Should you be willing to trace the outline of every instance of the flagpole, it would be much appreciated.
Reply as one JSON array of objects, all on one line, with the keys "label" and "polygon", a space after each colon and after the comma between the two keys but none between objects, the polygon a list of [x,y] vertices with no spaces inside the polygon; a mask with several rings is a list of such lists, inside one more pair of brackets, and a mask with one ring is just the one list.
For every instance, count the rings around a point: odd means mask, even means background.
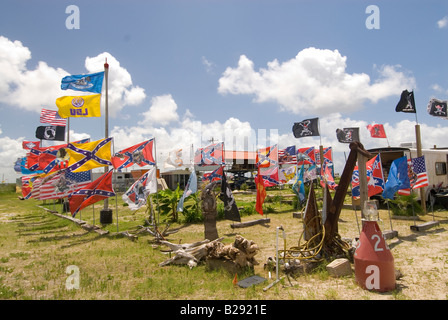
[{"label": "flagpole", "polygon": [[[105,136],[106,140],[109,136],[108,119],[108,78],[109,66],[107,62],[107,57],[104,64],[105,92]],[[112,216],[112,210],[109,209],[108,203],[108,199],[107,197],[104,201],[104,206],[103,210],[100,211],[100,215],[104,212],[105,214],[109,214],[111,218]],[[107,164],[104,168],[104,172],[105,174],[109,171],[109,167]]]},{"label": "flagpole", "polygon": [[67,145],[70,141],[70,117],[68,117],[67,120]]},{"label": "flagpole", "polygon": [[156,143],[156,139],[154,136],[154,146],[155,160],[156,178],[156,191],[157,207],[157,211],[158,215],[157,220],[157,224],[161,223],[160,222],[159,220],[160,218],[160,211],[158,190],[158,186],[157,169],[157,154]]}]

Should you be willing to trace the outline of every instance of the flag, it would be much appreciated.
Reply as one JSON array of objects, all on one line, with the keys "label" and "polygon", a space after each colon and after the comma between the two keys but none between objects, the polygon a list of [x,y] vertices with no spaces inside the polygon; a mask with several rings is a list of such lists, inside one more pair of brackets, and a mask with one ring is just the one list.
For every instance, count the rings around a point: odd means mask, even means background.
[{"label": "flag", "polygon": [[[331,166],[333,162],[332,159],[332,147],[327,147],[329,148],[323,148],[323,152],[324,162],[329,162]],[[317,165],[321,164],[320,157],[320,149],[316,149],[314,150],[315,154],[315,162]]]},{"label": "flag", "polygon": [[262,215],[263,215],[263,210],[262,206],[264,201],[266,197],[266,192],[262,175],[260,174],[260,170],[258,170],[258,173],[255,178],[254,181],[256,185],[257,192],[256,199],[256,203],[255,208],[258,213]]},{"label": "flag", "polygon": [[407,90],[403,90],[405,91],[402,91],[401,97],[396,107],[395,111],[398,112],[412,113],[416,113],[416,109],[415,104],[414,95],[413,91],[409,92]]},{"label": "flag", "polygon": [[391,165],[388,176],[382,196],[387,199],[393,199],[396,191],[400,189],[410,189],[410,182],[408,174],[407,158],[404,156],[394,160]]},{"label": "flag", "polygon": [[22,185],[21,189],[23,198],[26,199],[32,198],[31,197],[31,191],[30,180],[31,176],[29,175],[27,176],[23,176],[21,177]]},{"label": "flag", "polygon": [[281,168],[279,171],[279,178],[280,182],[285,183],[291,182],[296,175],[296,166],[291,166],[287,168]]},{"label": "flag", "polygon": [[75,172],[86,171],[94,168],[107,166],[112,165],[111,158],[111,145],[112,137],[104,139],[86,143],[68,143],[66,150],[69,156],[68,169]]},{"label": "flag", "polygon": [[376,124],[372,125],[367,125],[367,128],[370,133],[372,138],[386,138],[386,134],[384,128],[385,127],[381,124]]},{"label": "flag", "polygon": [[56,99],[56,104],[58,108],[59,115],[63,118],[74,117],[101,117],[101,111],[100,106],[101,94],[93,94],[95,95],[75,96],[64,96]]},{"label": "flag", "polygon": [[267,148],[257,149],[256,160],[256,166],[260,168],[267,168],[273,166],[278,166],[278,147],[279,146],[276,145],[268,147]]},{"label": "flag", "polygon": [[32,170],[28,168],[27,162],[28,156],[23,157],[17,158],[16,163],[15,161],[14,169],[15,171],[24,175],[37,174],[43,173],[43,171],[41,170]]},{"label": "flag", "polygon": [[235,199],[231,190],[227,182],[225,173],[222,175],[221,188],[220,198],[223,202],[224,206],[224,211],[225,219],[235,221],[241,221],[241,219],[238,207],[237,207]]},{"label": "flag", "polygon": [[147,203],[147,199],[149,195],[157,192],[156,167],[154,166],[144,174],[136,181],[132,185],[122,196],[124,202],[128,203],[130,209],[135,211]]},{"label": "flag", "polygon": [[70,89],[78,91],[92,92],[97,93],[101,93],[103,80],[104,76],[104,71],[96,73],[79,75],[71,75],[64,77],[61,81],[61,89],[63,90]]},{"label": "flag", "polygon": [[112,169],[102,175],[97,179],[85,186],[75,191],[68,196],[70,211],[73,217],[81,210],[90,205],[107,198],[115,195],[112,184],[112,179],[113,169]]},{"label": "flag", "polygon": [[412,187],[414,189],[421,188],[429,185],[428,182],[428,178],[426,170],[425,159],[424,155],[419,157],[411,159],[412,169],[413,174],[412,179],[413,184]]},{"label": "flag", "polygon": [[296,164],[297,162],[296,146],[290,146],[290,147],[286,147],[288,148],[278,150],[278,163],[281,164]]},{"label": "flag", "polygon": [[82,188],[88,185],[91,181],[91,171],[78,172],[78,173],[73,172],[63,169],[47,176],[43,178],[41,183],[40,190],[40,200],[51,199],[58,199],[66,197],[71,193],[78,189]]},{"label": "flag", "polygon": [[179,202],[177,207],[177,211],[182,212],[183,210],[184,202],[186,198],[192,194],[197,192],[197,177],[195,172],[194,169],[190,175],[190,176],[186,186],[183,194]]},{"label": "flag", "polygon": [[315,164],[311,165],[310,165],[306,171],[304,173],[304,180],[307,181],[312,181],[317,179],[317,169]]},{"label": "flag", "polygon": [[310,136],[319,136],[318,121],[319,118],[315,118],[311,119],[307,119],[300,122],[297,122],[293,124],[292,130],[295,138],[300,138]]},{"label": "flag", "polygon": [[31,198],[36,199],[40,199],[40,188],[42,180],[42,179],[39,174],[34,176],[32,176],[29,181],[29,185],[31,189]]},{"label": "flag", "polygon": [[[385,187],[384,183],[384,179],[380,155],[379,154],[366,162],[367,185],[368,191],[368,198],[379,193],[383,192]],[[359,182],[359,174],[358,165],[354,169],[352,179],[352,197],[360,197]]]},{"label": "flag", "polygon": [[336,129],[336,134],[337,138],[340,143],[350,143],[356,141],[360,141],[359,134],[359,128],[357,127],[354,127],[350,128]]},{"label": "flag", "polygon": [[324,189],[326,184],[330,190],[335,190],[338,185],[335,182],[333,176],[332,171],[330,168],[330,167],[327,162],[324,162],[324,164],[321,169],[321,179],[320,184],[322,187]]},{"label": "flag", "polygon": [[222,179],[223,175],[223,166],[220,166],[220,167],[214,170],[213,172],[209,173],[205,173],[203,176],[203,181],[210,181],[208,182],[218,181]]},{"label": "flag", "polygon": [[315,148],[313,147],[306,147],[304,148],[299,148],[297,151],[297,155],[298,165],[307,164],[312,165],[316,163],[315,150]]},{"label": "flag", "polygon": [[57,111],[51,110],[50,110],[43,108],[41,111],[40,118],[40,122],[42,123],[46,123],[57,126],[66,126],[67,120],[60,117]]},{"label": "flag", "polygon": [[448,117],[447,105],[447,101],[443,101],[433,98],[429,101],[427,108],[428,113],[433,116],[438,117],[444,117],[444,118]]},{"label": "flag", "polygon": [[170,152],[165,160],[164,164],[164,168],[175,167],[180,167],[183,165],[182,154],[182,149],[178,149]]},{"label": "flag", "polygon": [[194,158],[194,164],[199,166],[220,165],[225,165],[224,148],[224,142],[219,142],[221,143],[212,144],[204,148],[200,148],[196,150]]},{"label": "flag", "polygon": [[44,140],[51,140],[64,141],[65,139],[65,126],[57,126],[52,125],[48,126],[38,126],[35,134],[36,138]]},{"label": "flag", "polygon": [[424,156],[410,159],[407,160],[408,168],[408,175],[410,183],[410,188],[402,188],[397,192],[401,195],[410,195],[410,189],[417,189],[423,187],[428,186],[428,178],[426,170],[425,160]]},{"label": "flag", "polygon": [[259,170],[260,175],[261,174],[263,181],[264,186],[267,187],[276,186],[280,184],[278,169],[278,166],[274,166],[266,169],[263,169]]},{"label": "flag", "polygon": [[293,183],[292,189],[299,199],[300,204],[301,203],[306,200],[305,199],[304,177],[304,166],[302,163],[302,166],[295,178],[294,185]]},{"label": "flag", "polygon": [[29,150],[33,148],[40,148],[40,141],[23,141],[22,144],[22,148],[26,150]]},{"label": "flag", "polygon": [[130,147],[122,150],[114,154],[114,155],[111,159],[112,164],[117,171],[121,172],[122,169],[131,166],[135,164],[139,165],[140,167],[148,165],[155,165],[155,161],[153,157],[153,149],[154,139],[148,140]]}]

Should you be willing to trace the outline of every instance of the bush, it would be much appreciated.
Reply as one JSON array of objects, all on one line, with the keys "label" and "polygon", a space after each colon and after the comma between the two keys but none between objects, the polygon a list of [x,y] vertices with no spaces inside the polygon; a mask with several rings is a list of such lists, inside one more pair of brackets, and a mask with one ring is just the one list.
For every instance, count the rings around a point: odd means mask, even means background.
[{"label": "bush", "polygon": [[423,212],[420,203],[416,200],[417,196],[411,193],[410,195],[399,195],[393,200],[388,201],[393,205],[390,206],[392,211],[394,215],[399,216],[413,216],[415,211],[415,214],[419,214]]}]

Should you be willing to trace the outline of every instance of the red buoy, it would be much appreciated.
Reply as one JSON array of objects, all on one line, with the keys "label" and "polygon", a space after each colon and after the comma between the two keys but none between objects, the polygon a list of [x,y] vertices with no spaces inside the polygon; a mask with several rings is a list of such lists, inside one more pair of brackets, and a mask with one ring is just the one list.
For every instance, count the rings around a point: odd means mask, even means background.
[{"label": "red buoy", "polygon": [[382,233],[376,221],[363,220],[363,227],[354,256],[355,279],[360,286],[365,289],[374,291],[383,292],[394,290],[396,285],[395,278],[394,260],[390,250],[387,245],[382,235]]}]

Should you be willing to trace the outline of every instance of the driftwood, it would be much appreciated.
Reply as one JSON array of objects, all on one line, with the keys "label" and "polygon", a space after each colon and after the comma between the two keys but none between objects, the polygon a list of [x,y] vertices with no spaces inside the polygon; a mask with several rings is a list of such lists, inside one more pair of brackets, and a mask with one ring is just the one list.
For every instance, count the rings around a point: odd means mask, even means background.
[{"label": "driftwood", "polygon": [[206,185],[201,193],[201,206],[204,217],[204,231],[205,239],[214,240],[218,238],[218,233],[216,225],[217,213],[216,195],[213,190],[218,182],[214,181]]},{"label": "driftwood", "polygon": [[168,230],[168,229],[170,225],[168,224],[163,231],[159,231],[159,230],[156,225],[152,225],[148,227],[142,226],[138,226],[139,230],[136,231],[136,235],[140,234],[141,233],[148,233],[154,237],[154,241],[157,242],[161,242],[159,241],[165,240],[168,235],[178,232],[180,230]]},{"label": "driftwood", "polygon": [[249,221],[233,224],[230,225],[232,229],[233,228],[242,228],[251,226],[259,224],[263,224],[268,223],[270,222],[270,218],[264,218],[260,219]]},{"label": "driftwood", "polygon": [[219,238],[212,241],[207,239],[203,241],[190,244],[179,245],[173,244],[167,241],[161,241],[161,243],[173,249],[175,256],[159,264],[159,266],[165,266],[171,264],[184,264],[189,265],[190,269],[197,265],[197,263],[207,255],[208,251],[208,246],[213,246],[214,243],[220,242],[224,238]]},{"label": "driftwood", "polygon": [[220,238],[212,241],[206,240],[189,244],[175,244],[165,241],[161,241],[161,243],[169,247],[175,254],[175,256],[159,264],[161,266],[165,266],[171,264],[185,264],[192,268],[198,264],[202,259],[221,259],[233,261],[238,267],[251,267],[259,263],[255,260],[255,256],[259,249],[257,245],[252,241],[246,239],[239,235],[237,235],[233,244],[225,245],[220,241],[224,238]]}]

